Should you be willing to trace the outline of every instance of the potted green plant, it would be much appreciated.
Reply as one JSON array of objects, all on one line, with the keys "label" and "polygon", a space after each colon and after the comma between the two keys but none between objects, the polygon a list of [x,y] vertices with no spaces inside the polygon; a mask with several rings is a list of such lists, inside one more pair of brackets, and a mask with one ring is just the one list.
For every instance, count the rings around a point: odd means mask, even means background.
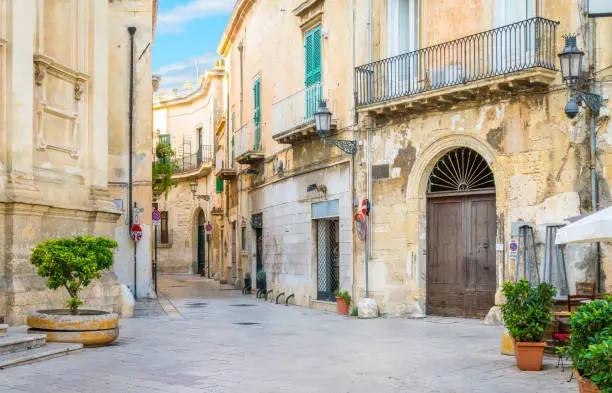
[{"label": "potted green plant", "polygon": [[104,344],[114,341],[118,336],[118,314],[94,310],[84,310],[79,308],[84,302],[80,299],[79,294],[82,289],[90,285],[93,280],[101,277],[101,272],[110,269],[113,264],[113,256],[112,249],[118,246],[116,241],[103,237],[79,236],[72,238],[62,238],[48,240],[38,244],[32,251],[30,261],[37,269],[37,275],[47,279],[46,285],[51,291],[64,287],[68,293],[69,298],[66,302],[66,309],[35,311],[28,316],[27,323],[32,332],[45,333],[48,341],[71,342],[79,342],[85,344]]},{"label": "potted green plant", "polygon": [[336,291],[335,293],[337,305],[337,310],[338,314],[344,315],[348,315],[349,306],[351,302],[351,297],[348,291]]},{"label": "potted green plant", "polygon": [[514,341],[517,366],[522,371],[541,371],[544,348],[548,345],[543,341],[545,333],[552,323],[551,312],[556,291],[554,287],[547,283],[541,283],[536,287],[532,287],[527,280],[521,280],[517,282],[504,282],[502,289],[507,302],[501,306],[505,325]]},{"label": "potted green plant", "polygon": [[565,352],[573,362],[574,372],[577,378],[580,393],[594,393],[599,392],[612,393],[612,296],[608,296],[604,299],[599,299],[580,306],[571,316],[569,320],[571,334],[568,346]]}]

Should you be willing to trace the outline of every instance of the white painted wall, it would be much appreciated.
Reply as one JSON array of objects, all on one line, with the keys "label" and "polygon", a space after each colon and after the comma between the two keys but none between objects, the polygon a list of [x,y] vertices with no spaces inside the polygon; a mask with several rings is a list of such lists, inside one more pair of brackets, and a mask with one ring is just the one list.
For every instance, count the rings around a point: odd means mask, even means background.
[{"label": "white painted wall", "polygon": [[[269,287],[281,289],[287,293],[296,293],[296,304],[309,304],[311,300],[316,300],[316,241],[311,212],[311,203],[339,199],[339,213],[340,283],[341,289],[351,290],[353,278],[352,259],[352,206],[349,182],[349,167],[348,162],[331,167],[282,180],[251,192],[249,198],[249,210],[252,214],[263,213],[263,259]],[[249,254],[251,258],[251,271],[255,273],[256,263],[255,230],[249,228]],[[307,192],[306,187],[311,184],[324,184],[328,193],[324,195],[316,191]]]}]

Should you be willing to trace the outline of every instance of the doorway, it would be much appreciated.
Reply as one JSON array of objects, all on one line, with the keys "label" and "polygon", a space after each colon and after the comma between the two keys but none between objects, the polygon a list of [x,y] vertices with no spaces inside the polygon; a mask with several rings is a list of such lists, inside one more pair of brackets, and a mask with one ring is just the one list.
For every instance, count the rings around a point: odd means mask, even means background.
[{"label": "doorway", "polygon": [[206,250],[205,235],[205,216],[203,211],[200,211],[198,217],[197,240],[197,273],[204,275]]},{"label": "doorway", "polygon": [[237,274],[237,265],[236,256],[237,252],[236,237],[236,222],[232,222],[232,241],[231,254],[232,252],[231,260],[232,284],[236,284]]},{"label": "doorway", "polygon": [[317,300],[331,301],[335,303],[335,293],[339,287],[339,221],[336,217],[329,219],[320,219],[316,220],[317,254]]},{"label": "doorway", "polygon": [[494,304],[496,281],[495,247],[496,225],[495,190],[493,173],[485,160],[476,152],[467,148],[458,148],[449,152],[437,162],[429,178],[427,210],[427,313],[444,316],[483,318]]}]

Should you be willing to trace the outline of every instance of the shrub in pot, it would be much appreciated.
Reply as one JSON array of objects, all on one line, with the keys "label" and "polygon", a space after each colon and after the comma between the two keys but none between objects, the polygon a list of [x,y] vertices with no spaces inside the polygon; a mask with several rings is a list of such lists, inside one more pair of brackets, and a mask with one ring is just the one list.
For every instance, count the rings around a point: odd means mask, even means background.
[{"label": "shrub in pot", "polygon": [[612,393],[612,297],[608,296],[604,299],[596,300],[581,306],[571,316],[569,321],[571,334],[569,344],[565,351],[573,363],[574,372],[577,378],[580,392],[585,393],[597,392]]},{"label": "shrub in pot", "polygon": [[543,352],[547,342],[543,342],[545,331],[551,326],[551,312],[556,291],[554,287],[547,283],[541,283],[536,287],[532,287],[527,280],[521,280],[517,282],[505,282],[502,288],[507,302],[501,307],[506,327],[515,343],[515,351],[517,366],[523,371],[541,371]]},{"label": "shrub in pot", "polygon": [[102,344],[114,341],[118,336],[118,314],[94,310],[83,310],[78,308],[84,303],[79,296],[80,291],[85,287],[89,286],[93,280],[101,277],[102,271],[110,269],[113,264],[113,256],[112,249],[118,246],[114,240],[103,237],[81,236],[76,236],[72,238],[51,239],[38,244],[33,250],[30,260],[37,269],[37,275],[47,279],[46,286],[50,289],[55,290],[64,287],[69,295],[65,310],[42,310],[31,313],[28,317],[27,322],[33,332],[45,333],[48,341],[73,342],[80,342],[84,344]]},{"label": "shrub in pot", "polygon": [[338,314],[344,315],[348,315],[349,306],[351,302],[351,297],[348,291],[336,291],[335,293],[337,305],[337,310]]}]

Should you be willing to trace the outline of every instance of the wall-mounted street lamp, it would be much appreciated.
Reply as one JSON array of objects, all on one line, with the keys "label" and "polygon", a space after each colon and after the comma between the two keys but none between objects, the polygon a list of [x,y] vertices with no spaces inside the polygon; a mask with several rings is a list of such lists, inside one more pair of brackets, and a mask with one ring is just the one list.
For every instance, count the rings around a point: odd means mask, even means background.
[{"label": "wall-mounted street lamp", "polygon": [[344,140],[328,138],[330,131],[332,114],[329,110],[325,101],[321,100],[319,103],[316,113],[314,115],[316,131],[323,141],[325,143],[329,143],[337,147],[345,153],[355,155],[357,151],[357,141],[353,140]]},{"label": "wall-mounted street lamp", "polygon": [[202,200],[208,201],[210,200],[210,196],[208,195],[195,195],[197,194],[197,190],[198,184],[196,180],[195,179],[190,181],[190,188],[193,195],[193,198],[204,199]]},{"label": "wall-mounted street lamp", "polygon": [[575,89],[576,84],[581,78],[582,61],[584,54],[576,45],[576,35],[565,35],[565,46],[562,52],[558,54],[560,61],[562,77],[563,82],[567,85],[570,90],[570,99],[565,108],[565,112],[568,118],[572,119],[578,114],[579,106],[585,104],[596,116],[599,112],[601,101],[601,96],[592,93],[580,91]]}]

